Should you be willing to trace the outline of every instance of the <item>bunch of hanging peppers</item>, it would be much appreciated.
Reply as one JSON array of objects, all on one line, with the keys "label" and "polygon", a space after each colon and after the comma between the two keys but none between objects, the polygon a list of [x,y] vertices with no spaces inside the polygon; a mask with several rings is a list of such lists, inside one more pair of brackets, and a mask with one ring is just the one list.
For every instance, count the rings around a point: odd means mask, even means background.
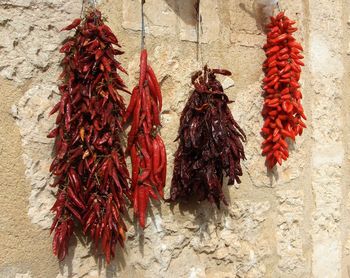
[{"label": "bunch of hanging peppers", "polygon": [[264,47],[267,58],[263,65],[265,73],[264,84],[264,107],[262,113],[264,120],[264,124],[262,131],[265,140],[262,144],[262,154],[266,156],[266,163],[269,168],[273,168],[277,163],[282,164],[282,160],[286,160],[289,156],[287,137],[294,141],[296,136],[302,134],[303,130],[306,126],[303,121],[306,117],[301,103],[302,95],[299,82],[301,71],[301,67],[305,64],[300,60],[304,58],[300,53],[303,49],[301,45],[296,40],[292,34],[298,30],[293,26],[296,22],[291,20],[282,12],[275,17],[271,17],[271,23],[266,27],[270,30],[267,35],[267,42]]},{"label": "bunch of hanging peppers", "polygon": [[56,214],[50,230],[54,231],[53,246],[53,252],[61,260],[65,257],[68,251],[68,243],[75,227],[81,225],[84,234],[88,234],[97,248],[101,244],[107,263],[114,257],[117,242],[124,246],[126,227],[121,215],[126,211],[126,203],[132,197],[128,184],[129,175],[126,165],[121,139],[123,132],[121,120],[125,112],[124,98],[119,94],[119,90],[127,91],[119,72],[126,72],[114,56],[124,53],[112,45],[120,47],[116,37],[108,26],[104,24],[99,11],[95,9],[87,14],[83,20],[77,19],[63,30],[76,29],[75,34],[65,40],[64,44],[60,50],[65,56],[62,61],[63,71],[61,75],[62,83],[59,87],[60,101],[55,105],[50,114],[57,113],[56,123],[57,127],[49,133],[48,138],[55,138],[54,152],[55,156],[49,171],[55,176],[54,187],[58,187],[55,203],[51,210]]},{"label": "bunch of hanging peppers", "polygon": [[166,177],[166,155],[165,146],[159,132],[161,126],[160,119],[160,114],[162,107],[162,97],[159,83],[152,68],[147,61],[147,52],[144,48],[141,52],[139,84],[133,89],[129,105],[127,108],[123,121],[125,123],[131,120],[131,128],[128,136],[126,153],[130,154],[132,165],[132,180],[131,187],[133,198],[134,212],[139,221],[141,227],[145,229],[147,208],[151,197],[156,200],[159,200],[158,195],[162,198],[164,197],[164,189]]},{"label": "bunch of hanging peppers", "polygon": [[180,119],[180,126],[177,139],[180,143],[175,155],[173,176],[171,184],[170,201],[186,200],[192,198],[201,201],[206,199],[215,204],[219,209],[221,201],[227,205],[224,194],[222,190],[224,174],[228,177],[228,185],[241,182],[239,176],[243,175],[240,163],[241,159],[245,159],[244,149],[242,142],[246,142],[246,137],[243,131],[234,119],[228,105],[230,102],[220,83],[216,78],[216,74],[231,75],[230,71],[219,69],[209,69],[206,65],[203,70],[195,73],[192,77],[192,83],[195,89],[186,104]]}]

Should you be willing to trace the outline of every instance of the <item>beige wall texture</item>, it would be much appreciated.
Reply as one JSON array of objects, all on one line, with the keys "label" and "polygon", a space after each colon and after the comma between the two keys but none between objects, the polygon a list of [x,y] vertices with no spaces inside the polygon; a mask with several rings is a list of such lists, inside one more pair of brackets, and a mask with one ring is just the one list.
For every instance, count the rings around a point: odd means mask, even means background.
[{"label": "beige wall texture", "polygon": [[[58,31],[80,15],[81,0],[0,0],[0,238],[0,277],[32,278],[95,277],[293,277],[349,277],[350,273],[350,121],[349,70],[350,0],[280,0],[281,9],[287,9],[287,15],[295,19],[300,30],[297,36],[305,47],[305,67],[301,78],[308,128],[293,146],[289,160],[272,172],[267,172],[260,152],[262,119],[260,113],[262,106],[261,88],[263,53],[261,48],[266,38],[261,29],[261,15],[253,0],[200,0],[203,23],[202,47],[203,61],[213,67],[220,67],[232,70],[233,76],[222,80],[228,95],[235,101],[231,106],[234,116],[247,133],[248,139],[246,146],[247,159],[243,164],[244,174],[241,186],[224,189],[231,205],[219,211],[207,203],[174,206],[154,204],[144,233],[140,232],[130,220],[127,245],[124,251],[118,249],[118,257],[106,269],[100,259],[102,254],[93,254],[81,234],[77,233],[72,240],[68,257],[60,264],[51,253],[51,238],[48,230],[52,217],[49,210],[54,200],[48,171],[53,144],[45,135],[53,126],[54,119],[48,117],[48,112],[57,99],[57,80],[61,56],[58,51],[61,42],[68,35]],[[196,59],[196,33],[193,0],[147,0],[145,5],[146,23],[146,44],[149,51],[149,58],[161,82],[164,100],[162,137],[166,140],[168,160],[168,180],[166,190],[168,195],[172,171],[173,155],[178,145],[173,142],[177,133],[180,113],[191,90],[190,74],[202,66]],[[138,73],[140,41],[140,0],[101,0],[98,4],[126,52],[120,59],[130,74],[125,79],[131,89],[135,83]]]}]

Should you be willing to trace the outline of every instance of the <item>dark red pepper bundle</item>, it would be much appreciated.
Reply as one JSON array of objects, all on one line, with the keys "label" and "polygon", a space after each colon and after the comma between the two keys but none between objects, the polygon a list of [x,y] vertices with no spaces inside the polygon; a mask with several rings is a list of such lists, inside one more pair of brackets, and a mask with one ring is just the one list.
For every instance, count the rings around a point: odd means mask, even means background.
[{"label": "dark red pepper bundle", "polygon": [[220,83],[216,78],[216,74],[231,75],[230,71],[217,69],[210,69],[205,66],[203,70],[195,73],[192,77],[192,83],[195,89],[187,102],[180,119],[180,126],[177,139],[181,141],[175,155],[173,176],[171,185],[170,200],[175,201],[195,198],[201,201],[206,199],[215,204],[219,209],[221,201],[227,205],[224,194],[222,190],[224,174],[229,178],[228,183],[230,185],[241,182],[239,176],[243,175],[240,163],[241,159],[245,159],[244,149],[242,142],[246,142],[246,136],[234,119],[228,106],[230,102]]},{"label": "dark red pepper bundle", "polygon": [[296,23],[291,20],[281,12],[275,17],[271,17],[271,23],[266,27],[270,30],[267,35],[267,42],[264,47],[267,58],[263,65],[266,77],[264,79],[264,107],[262,113],[265,122],[262,131],[263,136],[265,140],[262,144],[262,154],[266,156],[266,163],[269,168],[273,168],[277,163],[282,164],[282,160],[286,160],[289,156],[288,144],[286,140],[288,138],[294,141],[296,136],[302,134],[303,130],[306,126],[302,119],[307,120],[301,103],[302,96],[299,83],[301,68],[305,64],[300,60],[304,58],[300,53],[303,49],[301,45],[296,41],[292,34],[298,29],[292,26]]},{"label": "dark red pepper bundle", "polygon": [[57,127],[50,132],[48,138],[55,138],[55,157],[49,170],[56,178],[53,186],[58,188],[56,201],[51,210],[56,214],[50,231],[55,231],[53,242],[53,252],[61,260],[66,256],[68,249],[68,244],[76,224],[80,224],[85,235],[88,232],[97,249],[100,241],[108,264],[114,255],[117,242],[124,246],[126,227],[121,215],[126,211],[126,200],[132,198],[128,184],[129,175],[126,165],[121,139],[123,132],[121,120],[125,112],[124,100],[117,90],[127,91],[118,71],[126,72],[114,56],[124,53],[112,46],[119,45],[117,39],[109,27],[105,25],[98,10],[93,10],[82,20],[78,19],[62,30],[69,30],[76,28],[75,34],[65,40],[60,52],[66,54],[61,63],[63,70],[61,75],[62,83],[59,87],[61,98],[59,102],[55,105],[50,114],[58,113],[56,120]]},{"label": "dark red pepper bundle", "polygon": [[133,196],[134,212],[135,216],[139,218],[140,227],[145,228],[147,208],[151,197],[156,200],[159,200],[157,192],[163,199],[166,176],[166,152],[164,144],[159,134],[160,124],[160,114],[162,107],[162,97],[159,84],[152,68],[147,63],[147,52],[144,48],[141,53],[140,64],[140,73],[139,84],[133,90],[130,102],[124,117],[124,123],[132,118],[131,129],[128,135],[127,153],[130,153],[132,165],[132,185],[131,187]]}]

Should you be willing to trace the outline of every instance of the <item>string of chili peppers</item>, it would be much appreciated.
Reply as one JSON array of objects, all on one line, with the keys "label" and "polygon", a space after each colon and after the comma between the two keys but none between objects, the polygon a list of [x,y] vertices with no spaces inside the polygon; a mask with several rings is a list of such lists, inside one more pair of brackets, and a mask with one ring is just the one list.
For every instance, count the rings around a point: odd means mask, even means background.
[{"label": "string of chili peppers", "polygon": [[164,191],[166,176],[166,155],[165,146],[159,132],[161,126],[160,119],[160,113],[162,109],[162,97],[159,83],[152,68],[148,63],[147,56],[147,51],[144,47],[144,20],[143,9],[144,1],[142,1],[141,9],[142,11],[142,34],[141,45],[142,47],[140,59],[140,69],[139,84],[133,89],[129,105],[124,116],[123,121],[125,123],[131,120],[131,128],[128,136],[126,153],[130,154],[132,165],[132,179],[131,188],[133,196],[134,214],[139,220],[139,225],[145,229],[147,209],[150,199],[159,200],[158,195],[162,198],[164,197]]},{"label": "string of chili peppers", "polygon": [[262,154],[266,156],[266,163],[269,168],[273,168],[277,163],[281,165],[283,160],[287,160],[289,156],[289,151],[288,138],[294,141],[297,135],[302,135],[303,129],[307,127],[303,121],[306,117],[301,102],[302,96],[299,82],[301,71],[301,67],[305,64],[300,60],[304,58],[300,53],[303,49],[301,45],[296,40],[293,35],[298,29],[292,26],[297,22],[290,20],[282,11],[275,17],[271,17],[271,22],[268,24],[267,43],[263,46],[267,57],[263,65],[265,73],[264,84],[264,97],[265,99],[262,114],[264,118],[264,125],[262,129],[262,133],[265,140],[262,144]]},{"label": "string of chili peppers", "polygon": [[84,233],[89,235],[97,250],[100,244],[108,264],[114,256],[116,244],[124,245],[126,228],[122,216],[126,209],[126,201],[132,198],[128,184],[129,176],[122,147],[121,138],[123,132],[121,120],[125,112],[124,100],[119,91],[128,92],[124,83],[119,74],[126,71],[116,59],[114,55],[120,55],[124,53],[112,45],[120,47],[116,37],[102,19],[101,12],[96,9],[89,10],[83,19],[79,18],[62,30],[69,30],[76,29],[74,35],[67,38],[59,51],[65,55],[61,63],[63,71],[60,77],[62,81],[59,90],[61,97],[59,102],[55,105],[50,114],[58,113],[56,120],[57,127],[49,133],[48,138],[55,138],[55,157],[49,170],[55,177],[54,187],[58,187],[55,203],[51,210],[56,214],[50,230],[54,231],[53,246],[53,252],[62,261],[68,252],[69,241],[75,227],[81,227]]},{"label": "string of chili peppers", "polygon": [[[180,202],[194,199],[199,201],[208,200],[219,208],[221,203],[228,204],[222,190],[224,174],[229,178],[228,185],[241,182],[239,177],[243,174],[240,163],[241,159],[245,159],[244,148],[242,142],[246,142],[246,137],[243,131],[234,119],[228,106],[230,102],[221,84],[216,78],[217,74],[228,76],[232,73],[223,69],[209,69],[206,64],[202,70],[194,73],[191,79],[194,89],[181,114],[179,131],[176,140],[180,140],[178,148],[175,154],[173,175],[171,185],[169,201]],[[203,67],[203,54],[200,36],[203,32],[200,0],[196,1],[195,8],[197,15],[197,62],[201,56],[201,62]]]},{"label": "string of chili peppers", "polygon": [[206,199],[215,204],[219,209],[221,201],[227,205],[226,199],[222,190],[224,174],[229,178],[228,183],[230,185],[241,182],[239,176],[243,175],[240,163],[241,159],[245,159],[244,149],[242,142],[246,142],[246,137],[243,131],[234,119],[228,106],[230,102],[220,83],[216,78],[216,74],[227,75],[232,75],[229,71],[221,69],[210,69],[205,65],[203,71],[196,72],[192,77],[192,82],[194,90],[186,104],[181,116],[177,140],[180,140],[178,148],[175,154],[173,178],[171,183],[170,196],[170,201],[182,201],[190,199],[194,199],[201,201]]}]

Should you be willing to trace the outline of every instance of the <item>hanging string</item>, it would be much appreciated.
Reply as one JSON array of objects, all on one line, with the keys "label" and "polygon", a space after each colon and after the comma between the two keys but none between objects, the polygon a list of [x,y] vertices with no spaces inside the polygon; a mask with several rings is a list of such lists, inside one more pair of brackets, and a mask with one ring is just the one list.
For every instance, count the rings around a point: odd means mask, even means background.
[{"label": "hanging string", "polygon": [[195,5],[196,15],[196,27],[197,43],[197,54],[196,52],[197,63],[199,60],[199,41],[200,37],[199,30],[200,26],[199,25],[200,18],[199,9],[199,4],[200,0],[198,0]]},{"label": "hanging string", "polygon": [[82,18],[84,11],[84,6],[85,0],[82,0],[81,9],[80,18]]},{"label": "hanging string", "polygon": [[202,18],[200,10],[200,0],[197,0],[197,4],[196,2],[195,7],[197,18],[196,30],[197,36],[197,62],[199,62],[200,57],[201,59],[201,64],[203,68],[203,56],[201,38],[202,33],[203,35]]},{"label": "hanging string", "polygon": [[96,0],[82,0],[82,3],[80,17],[82,18],[83,15],[85,11],[85,3],[88,2],[89,6],[93,7],[94,10],[96,10],[97,3]]},{"label": "hanging string", "polygon": [[141,50],[144,49],[145,45],[145,32],[144,15],[144,8],[145,0],[141,0]]},{"label": "hanging string", "polygon": [[281,7],[279,3],[279,1],[277,1],[276,4],[278,11],[281,12],[282,11]]}]

